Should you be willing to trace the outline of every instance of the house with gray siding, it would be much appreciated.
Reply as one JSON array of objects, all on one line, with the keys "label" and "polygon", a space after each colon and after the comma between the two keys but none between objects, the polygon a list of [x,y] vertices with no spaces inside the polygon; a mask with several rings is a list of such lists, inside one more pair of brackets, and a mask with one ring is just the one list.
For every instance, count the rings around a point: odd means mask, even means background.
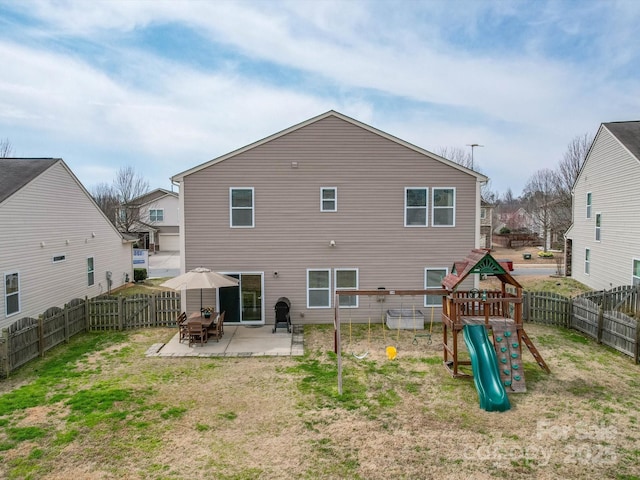
[{"label": "house with gray siding", "polygon": [[606,122],[601,125],[587,155],[573,188],[572,225],[566,234],[567,275],[596,290],[607,289],[621,285],[640,284],[640,121]]},{"label": "house with gray siding", "polygon": [[[274,305],[281,296],[291,300],[291,323],[333,323],[337,289],[410,289],[441,288],[441,281],[454,263],[480,244],[480,188],[486,177],[368,125],[332,110],[254,143],[175,175],[172,180],[180,190],[180,230],[182,271],[202,266],[239,278],[240,286],[202,292],[204,304],[226,312],[225,323],[253,325],[274,324]],[[379,322],[385,311],[394,308],[422,312],[429,323],[431,314],[440,319],[441,298],[425,295],[414,297],[387,296],[383,303],[378,297],[340,296],[343,321]],[[185,291],[187,311],[199,309],[200,291]]]},{"label": "house with gray siding", "polygon": [[123,238],[62,159],[49,158],[33,159],[2,158],[0,164],[0,329],[24,317],[37,317],[50,307],[61,307],[73,298],[93,297],[123,285],[126,279],[132,279],[132,244]]}]

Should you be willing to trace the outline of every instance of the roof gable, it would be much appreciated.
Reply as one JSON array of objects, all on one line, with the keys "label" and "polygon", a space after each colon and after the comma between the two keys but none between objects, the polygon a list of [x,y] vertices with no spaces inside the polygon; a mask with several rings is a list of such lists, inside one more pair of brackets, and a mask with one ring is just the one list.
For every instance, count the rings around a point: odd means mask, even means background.
[{"label": "roof gable", "polygon": [[0,204],[14,194],[53,165],[62,159],[48,158],[27,159],[23,158],[2,158],[0,161]]},{"label": "roof gable", "polygon": [[258,141],[224,155],[216,158],[173,176],[171,180],[175,182],[180,182],[185,177],[206,168],[226,160],[288,134],[330,117],[335,117],[403,146],[475,177],[480,181],[487,181],[489,177],[462,166],[452,161],[421,148],[361,122],[333,110],[332,110],[288,128]]},{"label": "roof gable", "polygon": [[136,204],[143,205],[147,203],[158,201],[160,199],[169,196],[178,199],[178,194],[167,190],[162,188],[158,188],[132,199],[131,204]]},{"label": "roof gable", "polygon": [[443,280],[442,285],[449,290],[454,290],[469,274],[483,274],[497,277],[503,282],[521,288],[521,286],[507,271],[487,250],[479,249],[473,249],[464,261],[455,262],[449,274]]}]

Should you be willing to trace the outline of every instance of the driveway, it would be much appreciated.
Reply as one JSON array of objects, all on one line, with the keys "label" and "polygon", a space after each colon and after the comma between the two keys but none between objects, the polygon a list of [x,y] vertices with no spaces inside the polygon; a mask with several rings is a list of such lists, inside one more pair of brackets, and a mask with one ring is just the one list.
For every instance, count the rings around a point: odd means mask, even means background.
[{"label": "driveway", "polygon": [[180,274],[180,252],[176,251],[167,251],[165,252],[157,252],[149,255],[149,278],[155,278],[174,277]]}]

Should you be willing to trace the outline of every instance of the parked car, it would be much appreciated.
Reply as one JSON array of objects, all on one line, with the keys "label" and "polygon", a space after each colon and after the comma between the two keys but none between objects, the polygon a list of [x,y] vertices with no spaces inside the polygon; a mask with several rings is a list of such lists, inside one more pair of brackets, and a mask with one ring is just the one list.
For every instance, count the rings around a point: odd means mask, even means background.
[{"label": "parked car", "polygon": [[513,261],[509,259],[497,259],[498,263],[500,263],[506,270],[510,272],[514,270],[513,267]]}]

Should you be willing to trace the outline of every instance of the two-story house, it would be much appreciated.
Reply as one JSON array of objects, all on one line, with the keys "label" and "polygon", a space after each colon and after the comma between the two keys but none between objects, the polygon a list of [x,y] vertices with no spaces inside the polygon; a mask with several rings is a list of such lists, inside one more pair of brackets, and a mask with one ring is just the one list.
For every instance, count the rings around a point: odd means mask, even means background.
[{"label": "two-story house", "polygon": [[0,165],[0,327],[4,327],[23,317],[37,317],[50,307],[61,307],[71,299],[97,296],[122,285],[128,280],[132,280],[132,245],[122,237],[62,159],[49,158],[37,159],[2,158]]},{"label": "two-story house", "polygon": [[566,235],[566,274],[595,290],[606,289],[622,285],[640,284],[640,121],[602,123],[588,153],[573,188],[573,223]]},{"label": "two-story house", "polygon": [[[172,180],[180,187],[180,231],[183,272],[202,266],[239,278],[241,285],[204,293],[204,302],[226,312],[225,322],[248,324],[274,323],[273,308],[280,296],[290,299],[292,323],[332,323],[336,289],[408,289],[441,288],[441,281],[455,262],[480,245],[480,187],[487,177],[337,112],[333,110],[174,176]],[[353,321],[379,320],[378,314],[385,307],[368,297],[341,296],[341,303]],[[405,300],[404,307],[435,308],[439,319],[441,297],[427,295]],[[186,309],[199,309],[201,292],[187,291]]]},{"label": "two-story house", "polygon": [[131,230],[139,235],[141,242],[140,248],[146,248],[153,252],[158,251],[180,251],[178,219],[179,206],[178,193],[158,188],[133,199],[128,206],[134,210],[133,216],[135,220]]}]

